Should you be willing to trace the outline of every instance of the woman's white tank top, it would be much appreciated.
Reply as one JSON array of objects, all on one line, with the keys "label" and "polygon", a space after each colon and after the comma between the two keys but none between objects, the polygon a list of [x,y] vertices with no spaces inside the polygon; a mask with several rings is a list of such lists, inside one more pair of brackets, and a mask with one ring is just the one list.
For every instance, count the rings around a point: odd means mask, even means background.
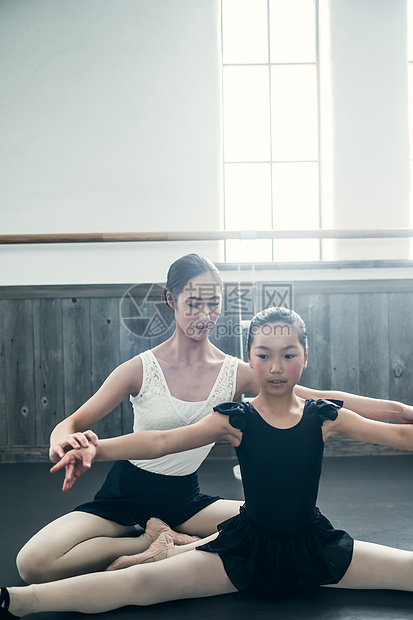
[{"label": "woman's white tank top", "polygon": [[[160,365],[150,349],[138,355],[142,359],[143,371],[143,379],[140,391],[137,395],[130,397],[134,414],[134,432],[149,430],[166,430],[180,427],[197,422],[212,412],[214,406],[222,402],[233,400],[235,395],[237,371],[239,359],[232,356],[226,355],[216,380],[207,399],[203,401],[195,402],[183,401],[172,396]],[[160,474],[179,476],[191,474],[197,470],[210,451],[214,444],[149,460],[130,460],[131,463],[147,471]]]}]

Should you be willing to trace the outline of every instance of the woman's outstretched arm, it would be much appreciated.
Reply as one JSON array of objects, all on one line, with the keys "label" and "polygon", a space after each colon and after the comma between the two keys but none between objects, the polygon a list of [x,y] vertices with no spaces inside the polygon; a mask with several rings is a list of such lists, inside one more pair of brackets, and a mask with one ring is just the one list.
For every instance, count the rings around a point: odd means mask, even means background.
[{"label": "woman's outstretched arm", "polygon": [[112,411],[130,394],[138,393],[142,383],[142,361],[137,357],[122,364],[113,371],[94,395],[76,411],[57,425],[51,434],[49,456],[52,461],[56,463],[70,449],[86,448],[90,441],[97,443],[96,434],[89,430],[90,426]]},{"label": "woman's outstretched arm", "polygon": [[344,407],[366,418],[374,420],[398,422],[404,424],[413,423],[413,406],[404,404],[400,402],[387,400],[378,399],[362,396],[340,391],[318,390],[297,385],[294,390],[296,395],[305,399],[335,399],[344,401]]}]

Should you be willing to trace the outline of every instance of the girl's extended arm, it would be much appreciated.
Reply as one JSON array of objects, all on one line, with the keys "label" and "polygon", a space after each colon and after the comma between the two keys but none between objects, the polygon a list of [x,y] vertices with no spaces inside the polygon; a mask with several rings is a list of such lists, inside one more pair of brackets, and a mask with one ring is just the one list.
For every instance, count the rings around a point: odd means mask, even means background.
[{"label": "girl's extended arm", "polygon": [[340,409],[336,421],[326,421],[323,425],[323,436],[325,441],[330,435],[339,435],[346,438],[370,443],[395,447],[400,449],[413,451],[413,425],[398,424],[394,424],[366,419],[353,412],[346,409]]},{"label": "girl's extended arm", "polygon": [[339,391],[321,391],[297,385],[294,390],[296,395],[305,399],[331,399],[342,400],[344,403],[344,407],[353,411],[364,417],[369,419],[402,423],[413,423],[413,407],[396,401],[384,400],[361,396]]},{"label": "girl's extended arm", "polygon": [[[107,439],[99,440],[98,444],[67,452],[64,456],[50,471],[54,473],[66,467],[66,472],[63,491],[70,490],[77,478],[88,470],[94,460],[107,461],[122,459],[150,459],[207,445],[221,439],[226,439],[234,445],[239,445],[241,438],[241,432],[232,427],[227,416],[214,412],[195,424],[166,431],[144,431]],[[85,452],[89,452],[89,458],[85,458]]]},{"label": "girl's extended arm", "polygon": [[142,382],[142,362],[138,356],[121,365],[113,371],[94,395],[76,411],[57,425],[51,434],[49,455],[51,460],[56,463],[62,457],[68,449],[86,447],[90,441],[97,444],[97,436],[91,431],[83,432],[97,421],[112,411],[130,394],[135,394],[139,392]]}]

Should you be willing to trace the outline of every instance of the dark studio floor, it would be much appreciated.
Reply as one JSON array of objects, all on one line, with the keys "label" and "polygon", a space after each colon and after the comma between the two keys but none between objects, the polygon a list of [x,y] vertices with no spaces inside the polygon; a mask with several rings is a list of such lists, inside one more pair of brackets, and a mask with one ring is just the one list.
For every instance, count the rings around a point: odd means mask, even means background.
[{"label": "dark studio floor", "polygon": [[[413,550],[413,455],[388,457],[341,457],[325,459],[319,502],[320,509],[336,526],[345,529],[356,538]],[[131,607],[93,616],[97,619],[181,620],[187,617],[191,620],[274,619],[302,620],[323,619],[328,620],[413,619],[413,593],[385,591],[351,591],[323,588],[316,596],[275,603],[260,600],[248,595],[242,594],[175,602],[143,608]],[[78,482],[69,494],[60,493],[61,476],[50,476],[48,463],[20,464],[0,464],[1,529],[0,550],[0,585],[22,585],[15,566],[15,556],[26,540],[46,523],[92,496],[109,468],[108,464],[98,463]],[[241,483],[234,478],[232,471],[234,461],[218,459],[207,461],[200,470],[201,487],[205,492],[235,499],[241,498]],[[81,618],[77,613],[43,613],[24,616],[34,620]]]}]

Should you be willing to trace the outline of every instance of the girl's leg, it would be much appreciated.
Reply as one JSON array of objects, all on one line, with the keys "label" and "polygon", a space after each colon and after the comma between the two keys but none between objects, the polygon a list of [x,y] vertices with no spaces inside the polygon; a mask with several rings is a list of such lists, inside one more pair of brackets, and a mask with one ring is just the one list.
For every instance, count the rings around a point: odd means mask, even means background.
[{"label": "girl's leg", "polygon": [[353,558],[347,571],[341,581],[329,587],[356,589],[391,589],[413,591],[413,552],[361,541],[354,541],[354,547]]},{"label": "girl's leg", "polygon": [[188,553],[171,558],[165,562],[147,564],[124,569],[119,571],[89,574],[50,583],[9,589],[11,600],[10,611],[19,616],[30,613],[45,611],[73,611],[87,613],[98,613],[129,605],[149,605],[171,600],[218,595],[237,591],[226,574],[219,556],[209,553],[194,550]]},{"label": "girl's leg", "polygon": [[17,564],[21,577],[28,583],[42,583],[91,572],[103,570],[112,562],[122,554],[134,554],[144,551],[152,543],[152,539],[146,535],[132,537],[136,529],[132,526],[123,526],[89,513],[75,511],[59,518],[46,526],[27,542],[18,555]]},{"label": "girl's leg", "polygon": [[182,524],[175,528],[178,531],[193,535],[205,537],[217,531],[218,525],[224,521],[238,514],[240,506],[245,502],[236,500],[226,500],[222,499],[215,502],[206,507]]}]

